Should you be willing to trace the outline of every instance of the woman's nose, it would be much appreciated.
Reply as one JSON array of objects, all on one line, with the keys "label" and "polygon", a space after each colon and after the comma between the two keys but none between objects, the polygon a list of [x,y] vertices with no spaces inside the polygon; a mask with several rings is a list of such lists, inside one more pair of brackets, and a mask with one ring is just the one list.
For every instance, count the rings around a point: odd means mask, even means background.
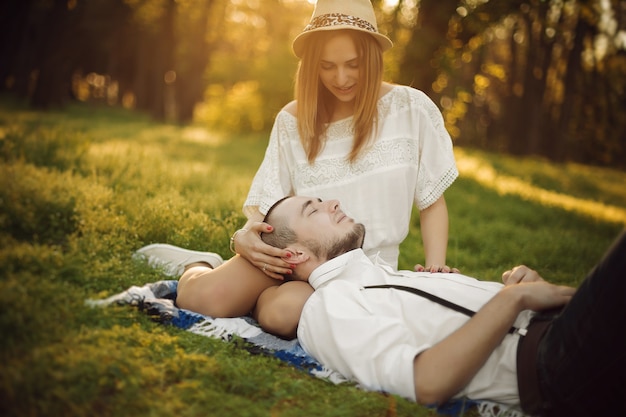
[{"label": "woman's nose", "polygon": [[347,71],[343,68],[339,67],[337,70],[337,82],[339,85],[343,85],[347,79]]}]

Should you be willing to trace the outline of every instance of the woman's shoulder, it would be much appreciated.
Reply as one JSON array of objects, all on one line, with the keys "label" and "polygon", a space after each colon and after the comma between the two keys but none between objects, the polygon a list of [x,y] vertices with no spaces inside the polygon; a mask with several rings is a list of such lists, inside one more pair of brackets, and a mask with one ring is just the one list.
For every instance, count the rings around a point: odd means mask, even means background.
[{"label": "woman's shoulder", "polygon": [[389,85],[388,92],[381,97],[380,101],[383,106],[394,108],[404,108],[409,107],[418,110],[431,109],[435,104],[429,96],[420,90],[409,86],[397,84],[386,84]]},{"label": "woman's shoulder", "polygon": [[298,101],[294,100],[287,104],[281,109],[281,113],[284,112],[294,117],[296,117],[297,107],[297,102]]},{"label": "woman's shoulder", "polygon": [[407,97],[407,96],[411,97],[428,98],[428,96],[422,91],[416,88],[406,85],[389,83],[385,82],[381,90],[381,97],[392,97],[390,98],[401,96]]},{"label": "woman's shoulder", "polygon": [[281,137],[288,138],[297,135],[296,103],[294,100],[279,110],[274,119],[272,130],[272,137]]},{"label": "woman's shoulder", "polygon": [[381,99],[390,94],[398,85],[387,82],[382,82],[379,95],[379,99]]}]

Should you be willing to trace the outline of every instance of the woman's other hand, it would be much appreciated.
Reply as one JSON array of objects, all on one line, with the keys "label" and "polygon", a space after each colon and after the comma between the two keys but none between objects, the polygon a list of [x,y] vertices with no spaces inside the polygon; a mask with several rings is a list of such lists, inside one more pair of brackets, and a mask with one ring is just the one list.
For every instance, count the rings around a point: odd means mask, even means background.
[{"label": "woman's other hand", "polygon": [[447,265],[440,266],[438,265],[432,265],[428,267],[424,267],[424,266],[420,264],[416,264],[414,267],[414,271],[419,272],[429,272],[433,273],[437,272],[450,273],[460,273],[459,269],[447,266]]}]

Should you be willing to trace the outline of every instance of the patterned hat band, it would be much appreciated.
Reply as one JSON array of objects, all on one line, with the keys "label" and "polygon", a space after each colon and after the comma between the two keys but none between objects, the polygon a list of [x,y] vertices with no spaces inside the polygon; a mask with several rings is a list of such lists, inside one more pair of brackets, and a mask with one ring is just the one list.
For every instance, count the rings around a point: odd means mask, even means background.
[{"label": "patterned hat band", "polygon": [[375,13],[370,0],[317,0],[313,14],[309,23],[300,34],[296,36],[292,44],[293,50],[297,57],[302,58],[306,49],[307,41],[314,32],[323,31],[330,31],[344,29],[350,29],[370,34],[376,41],[384,52],[389,49],[394,45],[390,39],[378,31]]},{"label": "patterned hat band", "polygon": [[312,20],[304,29],[303,32],[309,31],[325,27],[340,26],[350,26],[374,33],[378,33],[377,29],[369,22],[358,17],[339,13],[331,13],[318,16]]}]

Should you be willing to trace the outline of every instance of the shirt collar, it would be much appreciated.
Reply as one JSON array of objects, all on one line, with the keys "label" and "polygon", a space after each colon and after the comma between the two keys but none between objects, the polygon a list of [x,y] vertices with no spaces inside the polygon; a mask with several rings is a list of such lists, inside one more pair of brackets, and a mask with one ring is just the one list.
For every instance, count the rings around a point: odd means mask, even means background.
[{"label": "shirt collar", "polygon": [[361,248],[350,251],[324,263],[315,269],[311,274],[308,281],[313,288],[317,289],[326,283],[332,280],[342,273],[350,263],[357,262],[364,258],[369,260]]}]

